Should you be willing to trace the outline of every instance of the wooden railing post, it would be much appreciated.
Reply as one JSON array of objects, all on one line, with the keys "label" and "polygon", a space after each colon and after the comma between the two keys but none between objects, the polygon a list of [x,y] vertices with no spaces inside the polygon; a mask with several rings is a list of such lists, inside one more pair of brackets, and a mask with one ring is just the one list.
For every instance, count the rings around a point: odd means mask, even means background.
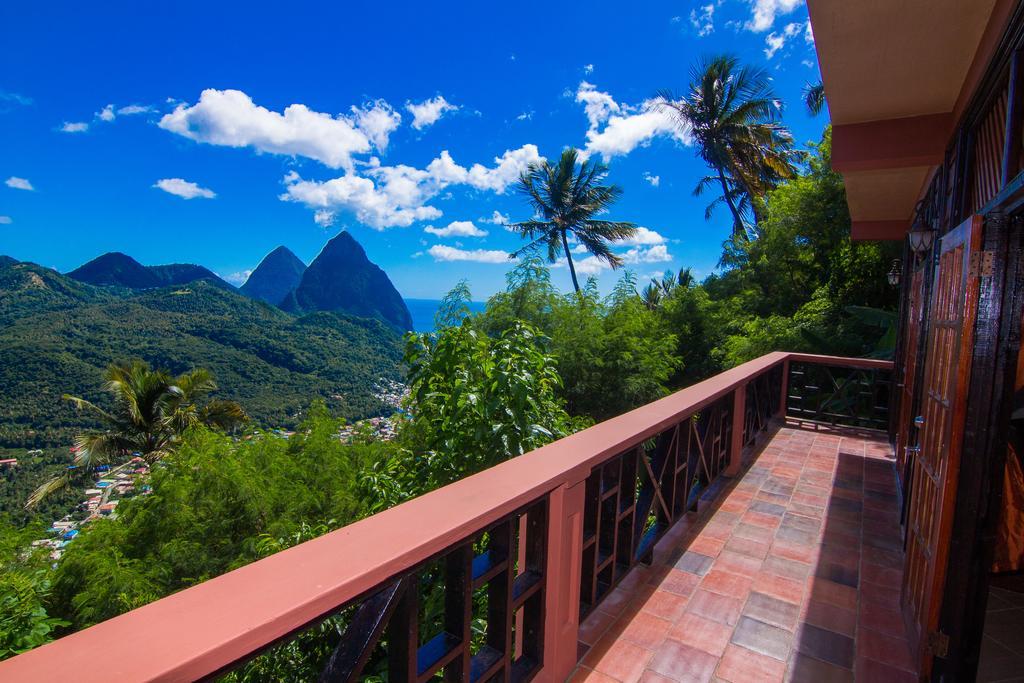
[{"label": "wooden railing post", "polygon": [[742,466],[743,438],[745,420],[747,384],[743,383],[735,387],[733,399],[732,430],[728,465],[725,472],[726,476],[733,477],[738,475]]},{"label": "wooden railing post", "polygon": [[787,412],[788,392],[788,384],[790,368],[790,361],[788,358],[782,362],[782,372],[778,416],[781,420],[785,420]]},{"label": "wooden railing post", "polygon": [[586,485],[584,480],[564,485],[551,492],[549,498],[544,641],[544,664],[538,680],[564,682],[572,673],[578,662],[578,640],[583,532],[583,521]]}]

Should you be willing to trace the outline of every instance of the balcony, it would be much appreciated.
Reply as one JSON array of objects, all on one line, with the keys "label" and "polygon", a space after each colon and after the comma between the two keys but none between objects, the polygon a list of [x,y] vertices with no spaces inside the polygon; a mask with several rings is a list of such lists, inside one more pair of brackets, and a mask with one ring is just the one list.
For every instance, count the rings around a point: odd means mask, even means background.
[{"label": "balcony", "polygon": [[[886,440],[889,362],[780,353],[761,357],[682,391],[379,514],[1,663],[0,680],[192,680],[218,677],[334,616],[344,628],[324,651],[320,681],[357,680],[373,665],[392,680],[425,681],[439,675],[458,681],[583,680],[854,680],[914,679],[896,605],[903,567],[891,453]],[[135,643],[97,665],[97,655],[115,643]]]}]

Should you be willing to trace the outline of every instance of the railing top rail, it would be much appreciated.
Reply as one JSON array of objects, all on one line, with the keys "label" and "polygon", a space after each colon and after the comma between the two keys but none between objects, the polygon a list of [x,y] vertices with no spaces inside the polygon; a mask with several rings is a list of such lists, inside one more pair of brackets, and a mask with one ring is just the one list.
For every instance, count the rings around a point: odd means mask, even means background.
[{"label": "railing top rail", "polygon": [[[0,680],[193,680],[213,673],[280,639],[379,586],[389,578],[405,572],[562,485],[581,482],[596,465],[644,441],[787,360],[835,365],[887,368],[890,362],[774,352],[729,370],[678,392],[403,504],[0,663]],[[97,665],[96,654],[119,642],[148,645],[120,649],[117,655]]]}]

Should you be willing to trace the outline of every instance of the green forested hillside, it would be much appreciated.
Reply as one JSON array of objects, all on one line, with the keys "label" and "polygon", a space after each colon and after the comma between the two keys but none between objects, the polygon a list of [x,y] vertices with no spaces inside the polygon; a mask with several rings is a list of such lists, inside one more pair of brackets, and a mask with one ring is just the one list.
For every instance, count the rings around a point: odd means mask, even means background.
[{"label": "green forested hillside", "polygon": [[65,392],[99,400],[98,384],[103,369],[111,362],[140,358],[175,373],[201,366],[213,371],[220,386],[218,397],[239,400],[257,423],[270,426],[292,426],[312,401],[320,397],[335,414],[354,419],[383,410],[372,389],[380,378],[397,378],[400,355],[400,337],[383,322],[325,312],[296,317],[205,281],[141,292],[92,287],[31,263],[0,264],[0,446],[25,447],[65,444],[83,421],[61,398]]}]

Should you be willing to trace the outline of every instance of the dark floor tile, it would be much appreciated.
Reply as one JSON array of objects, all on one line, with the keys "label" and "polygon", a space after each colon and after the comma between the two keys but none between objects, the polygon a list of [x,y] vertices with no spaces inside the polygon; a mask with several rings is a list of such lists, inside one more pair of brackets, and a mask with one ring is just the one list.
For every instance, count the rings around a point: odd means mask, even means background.
[{"label": "dark floor tile", "polygon": [[821,527],[821,522],[815,518],[798,515],[790,512],[784,514],[780,528],[790,528],[813,533],[817,533]]},{"label": "dark floor tile", "polygon": [[798,605],[764,594],[755,591],[751,593],[743,610],[743,614],[769,624],[790,630],[794,629],[800,612]]},{"label": "dark floor tile", "polygon": [[785,506],[761,500],[756,500],[749,506],[749,510],[780,517],[787,511]]},{"label": "dark floor tile", "polygon": [[857,568],[852,568],[842,563],[825,561],[827,562],[820,562],[815,573],[818,577],[855,588],[858,586],[859,578],[859,572]]},{"label": "dark floor tile", "polygon": [[853,683],[853,671],[838,667],[800,653],[796,653],[793,658],[788,679],[789,683]]},{"label": "dark floor tile", "polygon": [[677,569],[699,576],[705,576],[710,569],[715,559],[711,557],[687,550],[675,564]]},{"label": "dark floor tile", "polygon": [[770,554],[762,563],[762,571],[787,578],[798,580],[804,580],[808,575],[811,569],[811,565]]},{"label": "dark floor tile", "polygon": [[840,667],[852,670],[854,657],[854,640],[847,636],[822,628],[808,624],[805,624],[798,629],[795,648],[802,653]]},{"label": "dark floor tile", "polygon": [[791,648],[793,635],[789,631],[743,615],[739,620],[731,638],[731,642],[758,653],[783,661],[787,661]]}]

